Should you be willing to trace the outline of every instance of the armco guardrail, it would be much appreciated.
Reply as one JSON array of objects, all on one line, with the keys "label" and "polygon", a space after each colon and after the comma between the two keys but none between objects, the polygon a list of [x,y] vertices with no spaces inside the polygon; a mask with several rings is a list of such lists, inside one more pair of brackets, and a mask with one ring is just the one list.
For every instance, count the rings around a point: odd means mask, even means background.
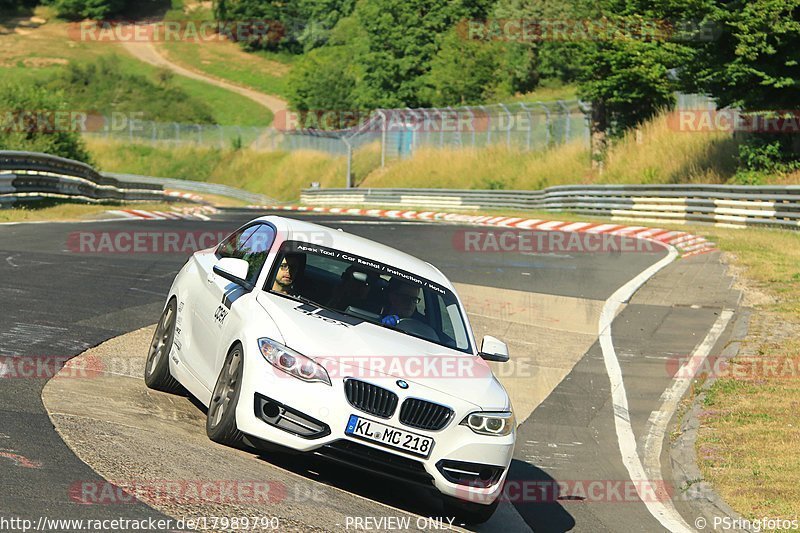
[{"label": "armco guardrail", "polygon": [[102,175],[85,163],[42,153],[11,151],[0,151],[0,203],[8,203],[24,200],[47,198],[66,198],[92,202],[131,201],[171,201],[179,199],[168,195],[158,183],[121,182],[115,178]]},{"label": "armco guardrail", "polygon": [[126,184],[131,182],[135,182],[149,184],[155,184],[170,188],[200,193],[212,194],[229,197],[241,200],[254,205],[276,205],[281,202],[267,196],[242,190],[237,188],[221,184],[194,181],[177,179],[114,173],[103,173],[104,176],[114,178]]},{"label": "armco guardrail", "polygon": [[688,184],[684,185],[610,185],[558,186],[538,191],[417,189],[306,189],[302,191],[301,202],[308,205],[368,205],[390,207],[473,210],[484,209],[500,209],[558,211],[569,211],[583,214],[646,222],[708,222],[739,226],[775,226],[800,229],[800,186],[740,186]]}]

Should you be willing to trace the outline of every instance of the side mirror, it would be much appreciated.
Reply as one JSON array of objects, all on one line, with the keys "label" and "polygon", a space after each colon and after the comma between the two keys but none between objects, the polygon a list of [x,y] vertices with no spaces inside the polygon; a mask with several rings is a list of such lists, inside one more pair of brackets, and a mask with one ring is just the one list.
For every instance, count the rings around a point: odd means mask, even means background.
[{"label": "side mirror", "polygon": [[217,264],[213,266],[213,272],[218,275],[227,280],[237,284],[249,290],[253,290],[253,285],[246,280],[249,268],[249,264],[245,260],[233,258],[221,258]]},{"label": "side mirror", "polygon": [[509,362],[509,354],[507,345],[503,342],[496,338],[491,336],[484,336],[482,340],[481,347],[479,354],[482,359],[495,362]]}]

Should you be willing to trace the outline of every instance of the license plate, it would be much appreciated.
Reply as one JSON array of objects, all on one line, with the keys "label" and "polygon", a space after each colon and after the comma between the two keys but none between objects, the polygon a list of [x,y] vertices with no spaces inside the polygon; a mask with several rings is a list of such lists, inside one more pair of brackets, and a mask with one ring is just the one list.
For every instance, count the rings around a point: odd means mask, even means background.
[{"label": "license plate", "polygon": [[413,433],[354,415],[350,415],[345,434],[352,436],[425,458],[430,456],[434,443],[434,439]]}]

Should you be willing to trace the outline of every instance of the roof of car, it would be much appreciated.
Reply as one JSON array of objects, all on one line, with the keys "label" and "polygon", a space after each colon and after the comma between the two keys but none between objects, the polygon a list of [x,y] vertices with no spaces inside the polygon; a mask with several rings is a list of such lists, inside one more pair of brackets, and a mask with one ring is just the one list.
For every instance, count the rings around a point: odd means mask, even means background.
[{"label": "roof of car", "polygon": [[451,287],[451,283],[439,270],[428,263],[404,252],[362,237],[351,234],[345,231],[300,220],[279,216],[271,215],[257,219],[273,223],[279,231],[284,230],[289,230],[288,240],[302,240],[313,244],[317,244],[377,261],[409,272],[445,286]]}]

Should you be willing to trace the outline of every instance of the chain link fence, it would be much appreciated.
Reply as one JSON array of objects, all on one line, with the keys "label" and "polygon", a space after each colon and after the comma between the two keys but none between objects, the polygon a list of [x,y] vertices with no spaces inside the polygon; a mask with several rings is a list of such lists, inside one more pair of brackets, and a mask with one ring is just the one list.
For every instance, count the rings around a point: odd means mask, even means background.
[{"label": "chain link fence", "polygon": [[282,130],[270,127],[256,127],[163,123],[133,119],[87,133],[92,137],[131,142],[177,145],[194,145],[218,148],[247,147],[259,151],[286,151],[309,150],[320,151],[335,155],[345,155],[360,147],[375,142],[381,144],[381,161],[411,156],[417,150],[424,147],[482,147],[500,145],[523,150],[539,150],[576,140],[589,143],[588,106],[577,101],[525,102],[470,107],[419,109],[382,109],[374,111],[360,125],[344,130]]}]

